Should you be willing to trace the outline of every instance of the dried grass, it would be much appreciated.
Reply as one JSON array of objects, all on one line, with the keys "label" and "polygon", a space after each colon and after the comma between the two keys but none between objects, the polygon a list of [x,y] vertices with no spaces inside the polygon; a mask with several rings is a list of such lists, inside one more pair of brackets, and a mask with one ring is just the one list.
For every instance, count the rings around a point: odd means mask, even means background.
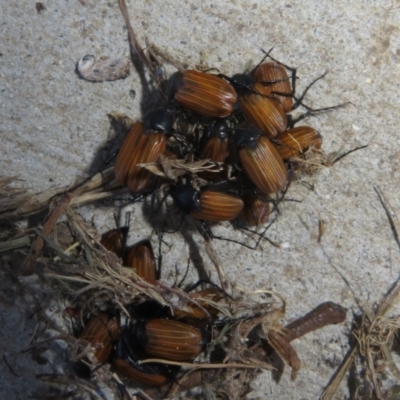
[{"label": "dried grass", "polygon": [[[360,377],[359,392],[355,395],[357,399],[375,398],[381,400],[385,399],[387,394],[391,392],[390,387],[385,395],[383,391],[382,375],[389,371],[395,378],[400,379],[400,370],[393,360],[391,347],[394,339],[400,330],[400,316],[387,316],[393,306],[397,304],[400,299],[400,276],[393,285],[374,310],[366,307],[362,310],[360,322],[356,324],[351,334],[357,340],[345,357],[321,396],[323,400],[333,399],[336,391],[342,380],[359,357],[362,367],[362,373]],[[390,205],[380,189],[376,186],[375,190],[388,218],[390,227],[400,251],[398,223],[396,215],[390,211]]]},{"label": "dried grass", "polygon": [[[273,369],[270,364],[246,349],[246,335],[255,325],[261,324],[267,333],[272,330],[281,330],[280,320],[284,314],[284,305],[279,301],[270,300],[265,303],[257,303],[254,299],[254,293],[242,294],[234,300],[229,298],[217,303],[199,298],[195,301],[179,288],[171,288],[160,283],[153,285],[146,282],[136,275],[134,269],[120,266],[120,260],[113,254],[104,249],[99,242],[100,236],[75,213],[71,206],[82,203],[82,197],[91,198],[93,192],[106,193],[102,189],[105,183],[96,176],[97,185],[90,181],[86,183],[76,196],[69,196],[67,202],[62,202],[69,193],[61,194],[53,189],[35,197],[41,201],[29,201],[26,192],[6,188],[13,182],[9,180],[3,187],[3,195],[17,194],[13,209],[7,208],[3,214],[14,218],[31,214],[46,207],[54,208],[49,218],[53,222],[46,232],[38,230],[33,231],[46,243],[46,252],[38,252],[34,262],[40,264],[43,277],[48,281],[58,297],[65,302],[81,309],[81,315],[92,315],[111,308],[128,317],[128,305],[151,298],[169,307],[190,301],[198,305],[199,300],[212,304],[219,310],[222,319],[227,321],[223,336],[216,338],[211,346],[223,343],[228,350],[224,362],[213,365],[208,363],[177,363],[183,367],[183,372],[177,381],[186,381],[188,390],[194,383],[188,384],[188,380],[192,373],[205,369],[211,369],[215,375],[214,379],[208,383],[209,387],[231,392],[232,379],[226,380],[227,370],[254,370],[243,375],[242,390],[238,389],[236,381],[234,392],[241,393],[257,372],[263,369]],[[39,329],[30,351],[48,346],[56,340],[66,340],[69,344],[71,361],[85,360],[93,371],[97,365],[93,357],[93,349],[84,342],[74,339],[65,325],[64,329],[57,327],[57,335],[49,333],[48,329]],[[52,386],[61,387],[76,395],[93,395],[95,386],[91,383],[69,375],[52,374],[37,377]],[[2,244],[2,250],[6,253],[20,247],[26,247],[31,244],[32,232],[22,232],[19,239],[11,238]],[[107,365],[93,373],[98,384],[108,388],[112,373]],[[65,224],[72,233],[70,239],[61,245],[51,231],[56,227],[60,236]],[[46,313],[41,313],[38,317],[39,325],[48,326],[54,331],[47,317],[41,318]],[[172,389],[176,392],[180,392],[183,388],[179,384]],[[63,214],[66,222],[56,223]],[[170,363],[167,359],[160,362]],[[60,203],[64,205],[60,210]]]}]

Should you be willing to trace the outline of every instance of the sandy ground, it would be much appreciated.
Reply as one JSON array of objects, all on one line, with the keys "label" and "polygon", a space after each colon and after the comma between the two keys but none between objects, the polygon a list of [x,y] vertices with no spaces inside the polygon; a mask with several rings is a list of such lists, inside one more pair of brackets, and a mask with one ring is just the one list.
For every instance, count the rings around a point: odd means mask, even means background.
[{"label": "sandy ground", "polygon": [[[396,1],[356,2],[352,5],[343,0],[331,2],[271,1],[148,1],[127,0],[132,23],[142,44],[145,38],[176,58],[193,66],[201,63],[217,68],[228,75],[243,71],[249,63],[256,64],[262,55],[258,47],[268,49],[275,44],[274,57],[298,68],[300,92],[310,80],[329,70],[327,77],[316,85],[307,97],[308,104],[318,107],[350,102],[350,106],[308,121],[322,133],[326,152],[346,150],[371,142],[370,146],[345,158],[331,169],[325,169],[308,180],[315,187],[313,191],[298,183],[290,191],[290,197],[302,199],[302,203],[287,203],[283,208],[283,214],[270,232],[271,237],[285,245],[279,250],[265,243],[255,252],[226,242],[216,242],[216,249],[227,274],[241,286],[250,289],[274,289],[287,299],[287,320],[292,320],[324,301],[331,300],[349,308],[349,319],[345,325],[324,328],[294,343],[303,364],[297,382],[291,382],[288,368],[277,385],[266,372],[255,381],[249,398],[316,399],[347,350],[351,311],[358,312],[360,306],[373,305],[383,296],[400,272],[399,253],[374,189],[375,184],[384,192],[394,211],[400,214],[398,190],[400,179],[400,112],[400,64],[399,5]],[[107,113],[117,111],[138,119],[145,110],[140,81],[134,67],[128,79],[112,82],[92,83],[79,79],[75,72],[76,61],[86,54],[113,57],[129,54],[126,29],[116,1],[72,0],[55,2],[43,1],[46,10],[37,13],[34,2],[23,0],[18,2],[4,1],[0,4],[0,90],[1,175],[19,177],[21,186],[30,188],[34,192],[53,186],[68,185],[99,161],[99,151],[109,140],[110,128]],[[30,361],[29,355],[19,353],[27,345],[35,327],[28,302],[22,301],[10,274],[2,270],[4,288],[1,298],[0,330],[1,334],[0,356],[5,355],[17,375],[12,374],[4,361],[0,362],[1,398],[24,399],[38,391],[34,374],[47,368]],[[86,207],[79,211],[101,231],[113,227],[114,204]],[[165,261],[165,277],[175,264],[186,265],[189,244],[178,236]],[[148,225],[141,220],[141,207],[135,206],[132,242],[148,235]],[[319,219],[327,226],[321,242],[317,243]],[[349,396],[345,381],[337,398]],[[230,234],[230,227],[221,227],[220,232]]]}]

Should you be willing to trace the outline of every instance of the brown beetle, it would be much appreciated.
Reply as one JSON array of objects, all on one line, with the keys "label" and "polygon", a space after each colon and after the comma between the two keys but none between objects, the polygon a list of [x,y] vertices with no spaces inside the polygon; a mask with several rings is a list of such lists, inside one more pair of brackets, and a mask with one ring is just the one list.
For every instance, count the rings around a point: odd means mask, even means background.
[{"label": "brown beetle", "polygon": [[204,116],[216,118],[221,118],[230,115],[234,109],[237,100],[237,96],[236,92],[229,82],[217,76],[208,73],[191,70],[187,70],[173,74],[168,83],[170,96],[180,105],[187,109]]},{"label": "brown beetle", "polygon": [[169,382],[168,377],[164,374],[155,372],[143,371],[138,368],[136,364],[132,364],[120,358],[116,358],[113,362],[113,367],[120,373],[127,378],[152,386],[161,386]]},{"label": "brown beetle", "polygon": [[104,233],[101,237],[100,243],[109,251],[115,253],[119,257],[121,257],[123,252],[129,227],[121,227],[123,228],[112,229]]},{"label": "brown beetle", "polygon": [[241,108],[247,120],[253,125],[262,131],[263,134],[270,138],[274,138],[280,133],[284,132],[287,127],[287,118],[280,101],[272,95],[271,95],[269,90],[260,83],[253,84],[252,91],[245,91],[240,97]]},{"label": "brown beetle", "polygon": [[190,360],[198,356],[204,349],[208,339],[208,334],[206,330],[202,330],[181,322],[169,320],[156,319],[139,322],[135,328],[135,332],[138,342],[149,356],[175,361],[183,361]]},{"label": "brown beetle", "polygon": [[265,194],[272,194],[284,188],[288,182],[288,177],[287,170],[281,157],[269,139],[264,136],[257,129],[252,128],[245,130],[235,130],[234,139],[238,152],[240,161],[248,178],[251,180],[258,190]]},{"label": "brown beetle", "polygon": [[243,202],[239,197],[224,193],[210,190],[196,190],[189,184],[178,185],[172,189],[172,195],[178,207],[183,211],[189,214],[192,218],[205,221],[219,222],[232,220],[238,216],[244,206]]},{"label": "brown beetle", "polygon": [[256,191],[246,192],[242,197],[244,202],[244,207],[241,214],[242,218],[248,227],[259,226],[264,224],[268,220],[270,213],[270,208],[268,200],[262,195],[256,193]]},{"label": "brown beetle", "polygon": [[[215,288],[210,288],[202,290],[190,294],[189,296],[207,310],[210,315],[212,319],[216,318],[219,312],[220,311],[207,301],[210,301],[216,303],[221,300],[224,296],[224,292],[222,290]],[[189,302],[185,306],[173,308],[174,318],[178,320],[185,319],[193,320],[194,319],[207,319],[208,317],[205,312],[194,304]]]},{"label": "brown beetle", "polygon": [[110,355],[113,348],[114,343],[118,337],[120,332],[120,328],[118,323],[115,318],[112,318],[106,314],[99,314],[88,321],[84,329],[80,335],[79,338],[90,343],[97,348],[94,353],[97,360],[101,363],[106,362]]},{"label": "brown beetle", "polygon": [[150,363],[140,364],[139,361],[148,358],[148,357],[136,339],[137,332],[131,329],[136,329],[137,325],[132,323],[125,327],[121,333],[120,337],[115,347],[113,366],[117,371],[119,373],[130,379],[152,386],[160,386],[167,383],[175,376],[179,369],[179,367],[156,363]]},{"label": "brown beetle", "polygon": [[[262,83],[272,96],[276,97],[281,102],[284,112],[287,113],[291,111],[293,106],[292,89],[290,80],[285,67],[277,62],[267,62],[259,65],[255,70],[253,75],[256,82]],[[276,94],[273,92],[288,94],[285,96]]]},{"label": "brown beetle", "polygon": [[201,178],[212,181],[221,180],[226,176],[226,164],[223,164],[229,156],[230,149],[229,136],[229,127],[224,119],[220,119],[213,122],[212,125],[205,129],[200,142],[200,147],[199,158],[204,160],[207,159],[215,163],[220,163],[220,171],[218,172],[203,171],[198,174]]},{"label": "brown beetle", "polygon": [[213,124],[208,131],[205,132],[202,138],[200,156],[201,159],[209,159],[214,162],[221,163],[225,161],[229,154],[228,141],[228,134],[229,128],[224,120],[217,120]]},{"label": "brown beetle", "polygon": [[126,252],[123,265],[129,267],[135,268],[137,275],[147,282],[154,284],[157,280],[156,275],[156,268],[154,255],[153,250],[151,244],[149,240],[143,240],[131,246]]},{"label": "brown beetle", "polygon": [[116,179],[121,185],[126,186],[134,193],[139,193],[148,190],[152,184],[154,176],[151,172],[140,166],[138,164],[154,162],[158,161],[159,157],[165,150],[167,139],[164,133],[156,131],[146,131],[144,123],[140,122],[134,123],[117,156],[115,167],[115,173]]},{"label": "brown beetle", "polygon": [[320,149],[322,144],[322,136],[314,129],[310,127],[306,126],[301,126],[286,131],[277,137],[275,142],[277,150],[281,157],[286,160],[299,155],[309,148]]}]

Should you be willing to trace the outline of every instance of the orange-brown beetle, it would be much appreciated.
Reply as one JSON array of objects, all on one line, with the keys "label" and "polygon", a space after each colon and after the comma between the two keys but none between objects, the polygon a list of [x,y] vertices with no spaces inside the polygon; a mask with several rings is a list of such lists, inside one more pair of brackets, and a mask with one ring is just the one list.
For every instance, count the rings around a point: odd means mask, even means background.
[{"label": "orange-brown beetle", "polygon": [[169,382],[178,371],[180,367],[170,366],[165,364],[155,363],[147,363],[143,365],[137,362],[148,357],[135,339],[136,332],[132,331],[132,326],[134,327],[137,325],[131,325],[131,327],[123,329],[115,349],[115,356],[113,362],[113,367],[120,373],[126,377],[151,386],[160,386]]},{"label": "orange-brown beetle", "polygon": [[[207,310],[211,318],[213,319],[217,317],[219,310],[209,303],[209,301],[216,303],[221,300],[224,296],[224,292],[222,290],[215,288],[210,288],[202,290],[190,294],[191,298],[196,301],[203,307]],[[174,318],[178,320],[185,319],[189,320],[198,319],[207,319],[208,317],[204,311],[192,303],[188,302],[186,305],[178,308],[173,308]]]},{"label": "orange-brown beetle", "polygon": [[236,92],[229,82],[217,76],[208,73],[191,70],[184,70],[186,71],[176,73],[172,75],[168,83],[168,91],[171,97],[180,105],[187,109],[204,116],[216,118],[221,118],[230,115],[234,109],[237,100],[237,96]]},{"label": "orange-brown beetle", "polygon": [[171,192],[177,206],[183,211],[189,214],[192,218],[205,221],[217,222],[234,220],[244,207],[243,201],[239,197],[223,193],[210,190],[196,190],[189,184],[175,186]]},{"label": "orange-brown beetle", "polygon": [[113,229],[106,232],[102,235],[100,242],[107,250],[113,252],[119,257],[121,257],[123,252],[129,227],[123,227],[121,228]]},{"label": "orange-brown beetle", "polygon": [[155,319],[153,320],[141,321],[135,325],[135,332],[138,342],[149,356],[160,358],[173,361],[183,361],[190,360],[198,356],[204,349],[208,339],[208,332],[180,322],[169,320]]},{"label": "orange-brown beetle", "polygon": [[262,225],[267,222],[270,214],[270,208],[268,199],[266,199],[264,195],[261,195],[252,190],[251,192],[247,192],[242,196],[244,203],[244,207],[241,214],[242,218],[248,227],[257,226]]},{"label": "orange-brown beetle", "polygon": [[269,90],[260,83],[255,83],[251,91],[246,90],[240,97],[241,106],[243,113],[248,121],[263,132],[263,134],[271,138],[275,137],[286,130],[287,126],[287,118],[280,101],[272,95]]},{"label": "orange-brown beetle", "polygon": [[79,337],[81,339],[87,341],[97,348],[94,353],[97,360],[101,363],[106,362],[110,355],[113,348],[114,343],[118,337],[120,332],[120,328],[117,321],[106,314],[100,314],[89,320]]},{"label": "orange-brown beetle", "polygon": [[135,268],[137,275],[147,282],[154,284],[157,279],[155,260],[153,250],[151,244],[149,240],[143,240],[131,246],[126,252],[123,265],[129,267]]},{"label": "orange-brown beetle", "polygon": [[168,376],[164,374],[157,371],[153,371],[150,369],[144,370],[144,371],[138,368],[138,364],[128,362],[120,358],[116,358],[113,362],[113,367],[126,378],[130,379],[152,386],[161,386],[169,382]]},{"label": "orange-brown beetle", "polygon": [[281,157],[286,160],[291,158],[291,157],[299,155],[309,148],[320,149],[322,144],[322,138],[320,134],[314,129],[310,127],[306,126],[301,126],[286,131],[278,136],[274,142],[276,144],[276,148]]},{"label": "orange-brown beetle", "polygon": [[141,122],[134,123],[117,156],[115,167],[115,173],[116,179],[121,185],[126,186],[134,193],[139,193],[148,190],[152,183],[154,176],[151,172],[140,166],[138,164],[154,162],[158,161],[159,157],[164,151],[166,146],[167,140],[165,133],[154,131],[146,132],[145,125]]},{"label": "orange-brown beetle", "polygon": [[[292,88],[290,80],[285,67],[277,62],[268,62],[260,64],[255,70],[254,75],[255,81],[263,84],[272,96],[276,97],[281,102],[284,112],[287,113],[291,111],[293,106]],[[287,96],[276,94],[275,93],[287,94]]]},{"label": "orange-brown beetle", "polygon": [[229,154],[228,143],[228,136],[229,128],[224,120],[217,120],[213,124],[208,131],[205,132],[202,138],[200,156],[201,159],[209,159],[214,162],[223,163]]},{"label": "orange-brown beetle", "polygon": [[288,182],[288,176],[286,168],[281,157],[269,139],[262,135],[260,131],[251,128],[246,130],[236,130],[234,137],[235,144],[238,150],[239,158],[247,176],[254,184],[258,190],[265,194],[272,194],[284,188]]},{"label": "orange-brown beetle", "polygon": [[226,165],[223,164],[229,156],[230,149],[229,136],[228,138],[229,129],[227,124],[223,118],[215,121],[211,126],[206,128],[201,139],[200,146],[199,158],[204,160],[208,159],[213,162],[220,164],[220,172],[212,172],[208,171],[200,172],[199,175],[201,178],[214,181],[223,179],[226,174]]}]

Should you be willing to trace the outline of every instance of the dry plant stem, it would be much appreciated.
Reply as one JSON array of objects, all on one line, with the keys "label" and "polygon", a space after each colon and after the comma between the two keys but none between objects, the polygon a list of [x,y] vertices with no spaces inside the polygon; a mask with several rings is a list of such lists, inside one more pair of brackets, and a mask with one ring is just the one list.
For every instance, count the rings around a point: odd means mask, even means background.
[{"label": "dry plant stem", "polygon": [[[205,241],[205,246],[206,252],[208,256],[213,264],[218,274],[219,279],[221,287],[221,289],[225,292],[227,292],[227,287],[228,281],[227,283],[224,276],[224,272],[218,261],[218,258],[212,246],[210,238],[204,235],[203,236],[203,237]],[[199,231],[202,235],[202,233],[199,228]]]},{"label": "dry plant stem", "polygon": [[[185,363],[173,362],[164,360],[156,359],[152,359],[150,360],[142,361],[141,364],[144,364],[148,362],[159,362],[168,364],[173,365],[177,365],[185,367],[191,368],[188,372],[183,375],[168,391],[170,398],[174,398],[178,391],[187,390],[191,389],[200,385],[204,383],[202,377],[202,370],[212,370],[233,368],[242,369],[260,369],[260,365],[242,364],[238,363],[216,364],[197,364]],[[147,393],[156,395],[152,389],[148,389]],[[199,374],[193,379],[190,378],[195,374]]]},{"label": "dry plant stem", "polygon": [[125,0],[119,0],[119,4],[128,32],[129,39],[132,52],[137,55],[142,63],[148,70],[157,83],[160,83],[160,77],[153,68],[151,64],[137,40],[134,31],[130,22],[129,14],[127,9]]},{"label": "dry plant stem", "polygon": [[174,365],[192,369],[196,370],[199,369],[222,369],[235,368],[252,369],[256,369],[260,367],[256,365],[237,363],[230,363],[222,364],[224,363],[216,364],[199,364],[179,362],[161,359],[147,359],[139,362],[140,365],[150,363],[158,363],[170,365]]},{"label": "dry plant stem", "polygon": [[321,400],[329,400],[334,398],[335,394],[341,383],[354,361],[357,354],[357,346],[353,346],[351,350],[347,354],[343,360],[339,368],[335,373],[327,386],[324,390],[321,396]]},{"label": "dry plant stem", "polygon": [[43,236],[48,236],[52,231],[55,225],[60,217],[65,211],[73,197],[75,197],[79,193],[80,187],[74,191],[69,193],[66,193],[59,203],[50,215],[43,227],[42,232],[42,236],[38,236],[33,244],[29,255],[26,261],[25,265],[24,274],[30,275],[36,272],[36,265],[37,259],[40,255],[42,251],[45,242]]},{"label": "dry plant stem", "polygon": [[291,380],[294,381],[301,366],[301,362],[295,350],[286,339],[285,336],[280,335],[277,331],[273,331],[268,334],[267,339],[270,344],[283,360],[288,363],[288,364],[292,369]]},{"label": "dry plant stem", "polygon": [[[386,315],[390,308],[398,301],[400,294],[400,276],[390,289],[386,296],[381,300],[378,306],[376,313],[375,320]],[[385,211],[388,218],[391,229],[395,240],[400,250],[400,246],[399,231],[397,228],[398,222],[396,215],[390,211],[390,205],[384,194],[382,192],[379,187],[374,187],[374,188],[378,195],[380,201]],[[380,346],[382,352],[393,374],[400,379],[400,372],[393,360],[392,356],[387,344],[383,342]],[[372,325],[373,320],[368,315]]]},{"label": "dry plant stem", "polygon": [[[151,397],[142,390],[138,388],[134,389],[138,392],[135,393],[138,394],[145,400],[155,400],[153,399],[155,398]],[[137,398],[136,394],[135,396],[135,400]],[[130,397],[128,398],[132,399],[132,397]]]},{"label": "dry plant stem", "polygon": [[0,243],[0,253],[12,250],[23,247],[29,246],[31,243],[30,237],[29,236],[25,236],[17,239],[7,241],[7,242]]},{"label": "dry plant stem", "polygon": [[91,394],[93,398],[101,400],[104,399],[104,396],[98,393],[99,389],[88,381],[86,380],[61,374],[39,374],[35,376],[40,380],[46,383],[51,386],[59,388],[62,383],[66,388],[76,386]]},{"label": "dry plant stem", "polygon": [[43,233],[39,230],[34,228],[34,232],[46,242],[49,247],[57,253],[58,253],[60,257],[67,261],[72,262],[79,264],[79,260],[76,260],[64,252],[60,247],[56,245],[56,243],[49,238],[43,235]]},{"label": "dry plant stem", "polygon": [[[363,325],[367,331],[365,335],[365,346],[366,348],[364,352],[369,356],[373,353],[369,348],[371,346],[376,346],[376,341],[374,341],[374,328],[378,325],[380,325],[381,319],[378,313],[375,315],[372,310],[366,309],[364,312],[363,320],[368,319],[369,321],[364,323]],[[395,363],[388,345],[387,341],[377,340],[379,347],[382,356],[385,360],[393,375],[400,379],[400,372]],[[371,373],[374,372],[374,367],[375,363],[373,361],[370,368]],[[369,362],[374,360],[368,360]],[[396,283],[398,284],[399,280]]]},{"label": "dry plant stem", "polygon": [[208,159],[195,161],[191,162],[187,160],[179,159],[171,159],[161,154],[158,162],[137,164],[139,166],[147,169],[155,175],[177,181],[178,178],[188,173],[194,174],[202,172],[217,173],[221,172],[222,168],[220,163],[215,163]]},{"label": "dry plant stem", "polygon": [[[363,323],[362,324],[366,331],[365,344],[364,343],[365,349],[363,349],[363,355],[366,361],[367,366],[369,374],[372,380],[374,387],[376,398],[380,400],[382,399],[382,395],[376,372],[375,371],[374,359],[373,354],[370,348],[370,337],[371,339],[370,333],[372,326],[375,321],[375,316],[372,310],[366,310],[362,319]],[[365,318],[369,320],[369,324],[365,322]]]},{"label": "dry plant stem", "polygon": [[395,214],[391,209],[389,202],[384,195],[379,187],[380,186],[374,186],[374,188],[377,194],[382,206],[383,207],[388,218],[391,229],[395,240],[400,250],[400,240],[398,230],[396,226],[399,223]]},{"label": "dry plant stem", "polygon": [[90,202],[94,202],[108,198],[114,196],[123,192],[123,190],[120,190],[116,189],[118,190],[101,191],[103,192],[95,193],[89,193],[81,195],[76,197],[71,201],[70,206],[76,207]]},{"label": "dry plant stem", "polygon": [[267,339],[269,343],[279,355],[292,369],[292,374],[291,379],[294,380],[301,365],[301,362],[295,350],[291,345],[290,342],[310,332],[331,324],[336,324],[344,321],[346,317],[346,309],[332,302],[326,302],[321,304],[307,314],[288,325],[281,331],[273,330],[269,332],[266,332]]},{"label": "dry plant stem", "polygon": [[19,378],[22,376],[18,374],[13,370],[13,369],[7,359],[6,355],[4,353],[3,355],[3,359],[10,372],[15,376]]},{"label": "dry plant stem", "polygon": [[201,385],[204,384],[203,375],[203,371],[201,370],[191,370],[182,377],[176,382],[174,384],[169,391],[170,396],[176,396],[179,391],[185,390],[189,390],[196,387]]},{"label": "dry plant stem", "polygon": [[[332,398],[345,375],[348,371],[354,361],[356,354],[359,353],[364,356],[368,369],[368,371],[373,381],[376,398],[383,399],[378,380],[376,376],[374,365],[376,360],[372,359],[372,353],[369,347],[374,334],[371,330],[373,326],[377,324],[380,318],[386,315],[393,305],[398,301],[400,293],[400,276],[381,300],[375,312],[365,309],[363,313],[362,324],[355,333],[358,343],[352,347],[334,376],[321,396],[322,400],[327,400]],[[374,188],[389,220],[389,224],[396,242],[400,248],[399,232],[396,225],[397,219],[394,213],[390,211],[388,202],[379,187]],[[400,372],[394,363],[389,349],[387,343],[380,343],[379,347],[389,366],[393,374],[399,378]]]},{"label": "dry plant stem", "polygon": [[206,317],[211,319],[209,312],[196,301],[187,294],[181,290],[178,290],[164,284],[158,281],[157,283],[156,281],[156,285],[168,291],[176,294],[179,296],[184,298],[189,302],[193,304],[205,313]]},{"label": "dry plant stem", "polygon": [[[65,193],[57,205],[53,210],[42,228],[42,236],[37,237],[31,248],[30,253],[25,263],[24,274],[28,275],[33,274],[36,270],[36,265],[37,259],[40,255],[44,245],[44,237],[49,236],[58,220],[63,214],[74,198],[78,196],[83,192],[92,190],[100,186],[104,183],[104,176],[102,173],[98,173],[89,180],[75,186],[75,188],[70,191]],[[105,173],[110,173],[108,169]]]},{"label": "dry plant stem", "polygon": [[[151,44],[146,40],[147,51],[148,51],[151,56],[155,59],[161,59],[165,62],[173,66],[179,71],[183,72],[184,70],[188,69],[188,67],[187,63],[182,62],[178,60],[171,56],[171,55],[160,48],[153,44]],[[196,67],[195,69],[201,70],[200,69]]]},{"label": "dry plant stem", "polygon": [[345,319],[347,310],[339,305],[332,302],[326,302],[321,304],[304,316],[291,323],[285,327],[286,331],[285,335],[285,339],[290,342],[308,333],[321,328],[327,325],[342,323]]},{"label": "dry plant stem", "polygon": [[52,337],[38,341],[33,344],[32,344],[27,348],[26,349],[21,351],[22,353],[26,353],[30,351],[35,348],[39,347],[46,343],[57,340],[61,340],[66,342],[69,343],[74,343],[78,340],[75,337],[67,334],[64,334]]},{"label": "dry plant stem", "polygon": [[47,209],[57,196],[63,196],[66,192],[70,193],[82,186],[82,191],[77,193],[70,201],[70,205],[77,206],[88,202],[95,201],[102,198],[117,194],[120,186],[113,182],[114,176],[114,167],[110,167],[104,171],[100,172],[89,178],[79,183],[72,189],[68,186],[56,188],[51,188],[40,193],[31,195],[27,195],[25,190],[12,198],[12,204],[5,205],[0,202],[0,220],[15,219],[19,219],[36,214]]},{"label": "dry plant stem", "polygon": [[[133,400],[133,398],[127,390],[124,384],[116,373],[113,373],[112,375],[112,379],[116,382],[120,391],[121,391],[120,396],[119,398],[122,400]],[[147,396],[142,390],[137,388],[138,393],[139,393],[144,396]],[[149,398],[147,397],[143,397],[146,399],[148,399]],[[152,400],[150,397],[149,399]],[[136,400],[136,395],[135,398]]]}]

